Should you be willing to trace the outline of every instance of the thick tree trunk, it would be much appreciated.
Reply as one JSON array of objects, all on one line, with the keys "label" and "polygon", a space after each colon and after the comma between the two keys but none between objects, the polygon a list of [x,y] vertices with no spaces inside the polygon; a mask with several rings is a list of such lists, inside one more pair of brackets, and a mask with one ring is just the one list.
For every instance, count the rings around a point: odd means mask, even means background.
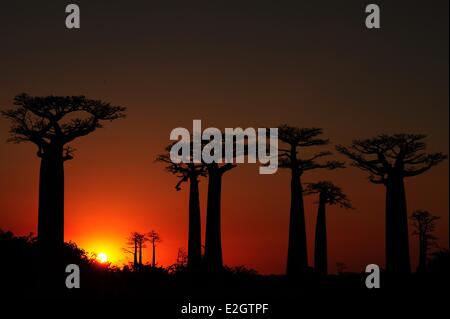
[{"label": "thick tree trunk", "polygon": [[139,269],[142,269],[142,242],[139,242],[139,260],[138,265],[139,263]]},{"label": "thick tree trunk", "polygon": [[153,238],[152,247],[152,267],[155,268],[156,264],[156,252],[155,245],[155,241]]},{"label": "thick tree trunk", "polygon": [[289,236],[288,250],[287,267],[286,273],[290,276],[296,276],[306,271],[308,266],[307,257],[307,246],[305,222],[303,196],[300,174],[297,170],[292,170],[291,183],[291,202],[290,213]]},{"label": "thick tree trunk", "polygon": [[396,258],[393,256],[394,252],[393,245],[394,239],[392,217],[392,204],[393,198],[392,200],[393,193],[391,189],[392,187],[391,183],[388,180],[386,184],[385,183],[386,189],[385,212],[385,247],[386,269],[389,271],[392,267],[393,258]]},{"label": "thick tree trunk", "polygon": [[47,149],[41,157],[39,191],[38,224],[38,242],[41,250],[48,258],[57,258],[64,244],[64,182],[63,151],[62,147],[56,146]]},{"label": "thick tree trunk", "polygon": [[426,238],[422,231],[420,231],[419,238],[419,261],[417,269],[417,272],[421,272],[425,271],[427,259],[427,253],[428,243]]},{"label": "thick tree trunk", "polygon": [[320,275],[324,275],[328,274],[327,253],[327,245],[326,222],[326,205],[325,200],[322,195],[320,195],[316,226],[315,239],[314,264],[315,271]]},{"label": "thick tree trunk", "polygon": [[40,262],[39,265],[39,284],[48,290],[49,295],[57,295],[61,290],[65,288],[64,283],[65,268],[63,255],[64,235],[64,180],[63,151],[62,147],[51,146],[46,148],[41,156],[39,184],[38,226],[38,242]]},{"label": "thick tree trunk", "polygon": [[189,219],[188,242],[188,267],[192,269],[197,268],[201,263],[201,221],[200,210],[199,193],[198,180],[197,176],[191,176],[190,179],[189,209]]},{"label": "thick tree trunk", "polygon": [[209,172],[208,191],[207,210],[205,249],[205,255],[204,259],[206,268],[208,271],[215,272],[221,271],[223,267],[221,236],[221,189],[222,173],[215,169],[211,169]]},{"label": "thick tree trunk", "polygon": [[386,269],[389,273],[398,274],[409,274],[411,271],[410,264],[409,245],[408,224],[407,215],[406,196],[403,178],[402,176],[389,176],[386,185]]},{"label": "thick tree trunk", "polygon": [[134,254],[133,258],[134,256],[133,265],[134,269],[137,270],[138,266],[138,261],[137,257],[138,251],[137,253],[138,247],[138,245],[136,240],[135,239],[134,246]]}]

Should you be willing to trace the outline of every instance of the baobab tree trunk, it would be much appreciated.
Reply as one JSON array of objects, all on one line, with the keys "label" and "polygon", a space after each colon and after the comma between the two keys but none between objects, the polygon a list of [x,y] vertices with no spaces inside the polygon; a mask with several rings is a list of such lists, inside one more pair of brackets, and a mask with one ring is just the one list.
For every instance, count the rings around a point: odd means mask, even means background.
[{"label": "baobab tree trunk", "polygon": [[417,270],[417,272],[422,272],[424,271],[426,267],[428,244],[427,238],[422,229],[420,229],[419,234],[419,262]]},{"label": "baobab tree trunk", "polygon": [[198,267],[201,263],[201,225],[200,206],[199,197],[198,176],[191,176],[190,180],[189,213],[188,248],[188,267],[192,269]]},{"label": "baobab tree trunk", "polygon": [[156,254],[155,243],[155,239],[153,239],[152,242],[152,267],[155,268],[156,264]]},{"label": "baobab tree trunk", "polygon": [[326,222],[326,204],[325,199],[322,194],[320,196],[318,210],[316,225],[315,240],[314,263],[314,267],[316,272],[321,275],[325,275],[328,274],[327,253],[327,245]]},{"label": "baobab tree trunk", "polygon": [[64,182],[63,151],[62,147],[49,146],[40,154],[41,160],[40,166],[39,187],[38,222],[38,243],[40,263],[39,264],[39,284],[47,288],[50,294],[59,292],[63,288],[64,282],[64,268],[62,255],[64,240]]},{"label": "baobab tree trunk", "polygon": [[64,169],[63,150],[62,146],[47,147],[41,156],[39,190],[38,225],[38,244],[43,254],[48,258],[57,258],[64,244]]},{"label": "baobab tree trunk", "polygon": [[139,243],[139,260],[138,265],[139,263],[139,269],[142,269],[142,248],[143,244],[141,240]]},{"label": "baobab tree trunk", "polygon": [[133,264],[134,270],[137,270],[138,266],[138,261],[137,257],[138,251],[137,253],[138,247],[138,245],[136,239],[134,241],[134,247]]},{"label": "baobab tree trunk", "polygon": [[291,183],[291,200],[290,213],[289,236],[288,250],[287,267],[286,273],[290,276],[296,276],[306,271],[308,266],[307,263],[307,246],[303,198],[301,180],[300,172],[296,169],[292,170]]},{"label": "baobab tree trunk", "polygon": [[393,175],[395,176],[389,176],[386,183],[386,268],[387,272],[395,274],[408,274],[411,272],[410,263],[407,214],[406,196],[403,177]]},{"label": "baobab tree trunk", "polygon": [[215,272],[222,271],[223,265],[221,239],[221,190],[222,174],[218,170],[212,169],[209,172],[208,190],[207,211],[205,249],[205,255],[204,259],[206,268],[208,271]]}]

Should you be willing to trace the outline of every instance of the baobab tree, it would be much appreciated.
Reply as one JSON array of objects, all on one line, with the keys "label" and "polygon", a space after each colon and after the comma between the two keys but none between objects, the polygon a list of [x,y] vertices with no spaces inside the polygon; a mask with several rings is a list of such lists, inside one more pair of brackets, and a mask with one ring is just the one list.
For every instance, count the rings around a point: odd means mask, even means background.
[{"label": "baobab tree", "polygon": [[323,133],[322,128],[299,128],[283,125],[278,128],[279,139],[284,145],[279,147],[279,168],[286,168],[291,170],[291,196],[290,213],[289,236],[287,266],[286,271],[288,276],[296,276],[306,271],[308,266],[306,233],[302,183],[301,178],[306,171],[321,168],[331,170],[344,167],[343,163],[336,161],[332,161],[318,162],[320,158],[331,155],[331,152],[320,152],[307,158],[300,157],[299,150],[302,148],[327,145],[330,140],[317,137]]},{"label": "baobab tree", "polygon": [[146,234],[137,232],[132,232],[128,238],[127,245],[127,247],[122,249],[124,252],[129,253],[133,255],[133,268],[134,270],[138,270],[142,269],[143,264],[142,261],[142,248],[146,248],[145,243],[145,242],[149,240],[149,239]]},{"label": "baobab tree", "polygon": [[371,183],[384,185],[386,189],[386,204],[385,208],[386,228],[386,270],[391,273],[402,274],[407,274],[411,272],[408,236],[407,203],[404,182],[405,178],[419,175],[442,162],[447,157],[441,153],[425,154],[426,144],[422,141],[427,135],[405,134],[386,135],[382,134],[370,139],[356,140],[348,147],[337,145],[337,150],[346,156],[352,161],[352,165],[369,173],[369,179]]},{"label": "baobab tree", "polygon": [[[157,158],[157,160],[169,164],[166,168],[171,172],[178,175],[180,179],[176,186],[177,190],[184,181],[190,180],[192,188],[190,194],[190,218],[192,215],[192,224],[189,225],[191,231],[189,237],[192,249],[188,248],[188,256],[191,251],[194,255],[195,265],[201,258],[200,216],[200,211],[198,197],[198,181],[196,181],[199,176],[208,176],[207,214],[206,221],[205,250],[203,262],[206,269],[211,272],[220,272],[223,268],[222,248],[221,239],[221,194],[222,178],[223,174],[237,166],[231,163],[217,163],[214,161],[210,163],[184,163],[176,164],[171,161],[169,154],[165,154]],[[189,158],[183,158],[183,162],[192,162],[192,153],[194,148],[191,142],[191,152]],[[202,149],[210,142],[202,139],[201,144]],[[224,152],[224,138],[218,148],[222,147],[222,155]],[[233,150],[233,157],[237,156],[234,148]],[[168,146],[167,151],[169,152],[172,146]],[[245,149],[243,154],[248,153]],[[236,146],[234,140],[232,145]],[[212,153],[217,149],[213,148]]]},{"label": "baobab tree", "polygon": [[316,225],[315,238],[314,263],[314,268],[317,273],[321,275],[327,275],[328,273],[327,238],[326,221],[326,205],[338,205],[342,208],[349,209],[353,208],[350,201],[340,188],[329,181],[321,181],[316,183],[308,183],[304,191],[304,195],[319,194],[318,209]]},{"label": "baobab tree", "polygon": [[73,150],[68,144],[78,138],[89,134],[102,126],[102,121],[112,121],[124,117],[125,107],[115,106],[99,100],[88,99],[83,96],[53,96],[35,97],[25,94],[19,94],[14,99],[14,107],[0,113],[11,121],[10,136],[9,141],[14,143],[31,142],[37,146],[37,155],[40,159],[39,201],[38,216],[38,243],[42,252],[49,253],[49,256],[55,256],[64,243],[64,162],[73,159]]},{"label": "baobab tree", "polygon": [[152,230],[148,233],[147,238],[148,236],[148,241],[151,243],[152,247],[152,267],[155,268],[156,266],[156,244],[161,242],[162,241],[160,236],[156,231]]},{"label": "baobab tree", "polygon": [[437,238],[432,234],[434,231],[436,226],[436,222],[440,217],[432,215],[431,213],[425,210],[415,210],[410,217],[414,230],[413,234],[419,236],[419,261],[417,271],[422,273],[426,269],[429,250],[429,247],[434,243]]},{"label": "baobab tree", "polygon": [[[201,264],[202,255],[201,252],[201,218],[200,211],[199,188],[199,177],[206,176],[206,166],[201,163],[176,163],[172,162],[168,153],[158,156],[157,161],[167,164],[166,169],[169,172],[177,176],[179,180],[175,187],[177,191],[181,190],[181,184],[185,182],[189,181],[189,205],[188,240],[188,267],[191,269],[197,269]],[[166,152],[170,152],[172,144],[166,148]]]},{"label": "baobab tree", "polygon": [[136,234],[136,239],[139,250],[138,261],[139,269],[142,269],[143,265],[142,260],[142,252],[143,248],[146,248],[145,242],[150,240],[149,239],[146,235],[147,234],[137,233]]},{"label": "baobab tree", "polygon": [[231,163],[219,164],[214,162],[210,164],[207,164],[208,178],[207,212],[206,223],[205,246],[204,263],[207,270],[211,272],[220,272],[223,268],[222,246],[221,237],[221,196],[222,178],[225,173],[235,167],[237,166]]},{"label": "baobab tree", "polygon": [[[217,163],[214,161],[210,163],[205,163],[207,172],[208,181],[207,209],[205,239],[204,264],[207,271],[214,273],[221,272],[223,269],[223,260],[221,234],[221,208],[222,178],[225,173],[236,167],[236,164],[230,163]],[[247,147],[237,155],[236,142],[233,138],[233,152],[232,157],[234,158],[239,155],[246,155],[248,152]],[[222,154],[226,153],[224,148],[225,144],[226,134],[222,134],[223,138],[221,148],[222,146]],[[206,144],[207,140],[202,142]]]}]

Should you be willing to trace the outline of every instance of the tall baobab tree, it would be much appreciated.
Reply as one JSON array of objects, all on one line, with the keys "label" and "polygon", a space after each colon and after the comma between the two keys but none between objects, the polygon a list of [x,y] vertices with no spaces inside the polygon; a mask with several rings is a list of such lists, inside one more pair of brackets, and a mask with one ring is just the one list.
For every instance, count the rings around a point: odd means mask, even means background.
[{"label": "tall baobab tree", "polygon": [[229,163],[222,164],[212,163],[207,165],[208,177],[207,217],[206,221],[205,248],[204,262],[207,270],[211,272],[220,272],[223,268],[222,246],[221,239],[221,194],[222,178],[225,173],[235,167],[236,165]]},{"label": "tall baobab tree", "polygon": [[141,233],[137,232],[132,232],[128,238],[127,244],[127,248],[123,248],[123,252],[129,253],[133,255],[133,268],[134,270],[138,270],[142,269],[143,264],[142,261],[142,248],[146,248],[145,243],[145,242],[149,240],[149,239],[146,234]]},{"label": "tall baobab tree", "polygon": [[412,223],[415,230],[413,234],[419,236],[419,261],[417,271],[421,272],[425,271],[427,265],[427,261],[429,249],[430,245],[437,239],[432,233],[434,232],[436,226],[436,222],[440,217],[432,215],[431,213],[425,210],[415,210],[410,217]]},{"label": "tall baobab tree", "polygon": [[115,106],[99,100],[88,99],[83,96],[56,96],[34,97],[23,93],[14,98],[14,108],[0,112],[5,117],[11,120],[10,137],[9,141],[14,143],[31,142],[37,146],[37,156],[41,159],[40,168],[38,223],[38,242],[42,251],[55,256],[62,246],[64,241],[64,162],[73,159],[73,150],[68,144],[78,138],[89,134],[102,126],[102,121],[111,121],[124,117],[125,107]]},{"label": "tall baobab tree", "polygon": [[[213,161],[212,163],[205,163],[208,177],[207,213],[206,220],[205,242],[204,261],[204,265],[207,271],[214,273],[219,272],[223,270],[223,260],[221,234],[221,205],[222,179],[224,174],[237,166],[236,164],[230,163],[217,163]],[[237,154],[236,142],[233,138],[233,158],[239,155],[245,155],[249,153],[247,147],[239,154]],[[224,145],[225,147],[226,133],[225,133],[221,142],[222,154],[225,154]],[[207,141],[203,141],[203,145],[207,143]]]},{"label": "tall baobab tree", "polygon": [[[207,270],[211,272],[217,272],[223,270],[223,264],[221,238],[221,194],[222,178],[223,174],[237,166],[231,163],[218,163],[214,162],[210,163],[186,164],[187,163],[174,164],[171,160],[169,154],[157,157],[157,161],[168,163],[167,169],[171,172],[179,175],[180,181],[176,186],[177,190],[181,184],[189,179],[193,184],[190,199],[190,214],[192,211],[192,226],[190,222],[190,232],[193,236],[191,241],[193,249],[188,248],[188,256],[193,251],[195,263],[201,259],[200,222],[200,210],[198,202],[198,182],[195,180],[200,176],[208,176],[207,214],[206,221],[205,249],[204,258],[204,265]],[[202,148],[209,143],[202,139]],[[185,161],[192,161],[192,152],[189,159],[182,159]],[[224,141],[223,139],[221,145],[223,154]],[[233,156],[235,157],[236,153],[234,148]],[[191,152],[194,150],[191,143]],[[244,149],[243,155],[248,152]],[[236,146],[234,140],[232,145]],[[169,151],[171,146],[166,149]]]},{"label": "tall baobab tree", "polygon": [[152,246],[152,267],[155,268],[156,266],[156,244],[161,242],[162,241],[160,236],[156,231],[152,230],[148,233],[148,239]]},{"label": "tall baobab tree", "polygon": [[386,205],[385,209],[386,227],[386,270],[391,273],[408,274],[411,270],[408,237],[407,204],[404,182],[405,178],[419,175],[442,162],[447,157],[441,153],[425,154],[426,144],[422,141],[427,135],[405,134],[386,135],[382,134],[370,139],[356,140],[348,147],[337,145],[337,150],[346,156],[352,161],[352,165],[369,173],[369,179],[372,183],[385,185],[386,191]]},{"label": "tall baobab tree", "polygon": [[308,158],[300,157],[299,152],[301,148],[327,145],[330,140],[317,137],[323,133],[322,128],[299,128],[283,125],[278,128],[279,139],[284,145],[279,147],[279,168],[286,168],[291,170],[291,196],[290,213],[289,236],[287,266],[286,275],[295,276],[305,272],[308,266],[307,253],[307,247],[303,193],[303,189],[301,179],[304,172],[315,169],[327,169],[331,170],[344,167],[343,163],[336,161],[317,162],[321,158],[332,154],[329,152],[320,152]]},{"label": "tall baobab tree", "polygon": [[[200,211],[199,188],[199,177],[206,176],[206,168],[204,164],[200,163],[173,163],[170,158],[170,155],[168,153],[158,156],[157,161],[167,164],[166,170],[171,173],[177,175],[179,180],[175,187],[177,191],[181,190],[180,184],[189,181],[189,214],[188,237],[188,267],[191,269],[197,269],[201,264],[201,218]],[[170,152],[171,145],[165,151]]]},{"label": "tall baobab tree", "polygon": [[146,248],[145,242],[149,240],[149,238],[145,235],[147,234],[137,233],[136,240],[139,248],[139,252],[138,261],[139,269],[142,269],[143,265],[142,260],[142,252],[143,248]]},{"label": "tall baobab tree", "polygon": [[340,187],[335,185],[329,181],[321,181],[316,183],[308,183],[304,193],[306,195],[319,194],[318,211],[317,216],[315,236],[314,264],[314,268],[317,273],[321,275],[328,275],[327,237],[326,222],[326,205],[338,205],[342,208],[351,209],[352,207],[351,203]]}]

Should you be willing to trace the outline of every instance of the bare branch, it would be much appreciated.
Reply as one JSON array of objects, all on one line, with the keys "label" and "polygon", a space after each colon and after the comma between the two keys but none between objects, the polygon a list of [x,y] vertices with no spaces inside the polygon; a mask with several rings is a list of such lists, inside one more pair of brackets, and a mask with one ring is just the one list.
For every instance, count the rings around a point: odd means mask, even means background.
[{"label": "bare branch", "polygon": [[447,159],[447,156],[441,153],[435,153],[427,155],[423,158],[422,162],[423,166],[415,165],[413,167],[405,168],[404,173],[403,171],[403,176],[408,177],[416,176],[421,174],[427,171],[438,164]]}]

